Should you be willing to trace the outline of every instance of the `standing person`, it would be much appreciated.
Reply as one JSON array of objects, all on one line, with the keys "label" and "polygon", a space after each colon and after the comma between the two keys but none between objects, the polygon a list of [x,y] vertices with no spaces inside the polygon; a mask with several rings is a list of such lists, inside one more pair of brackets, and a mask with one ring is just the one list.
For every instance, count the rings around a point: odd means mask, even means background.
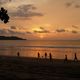
[{"label": "standing person", "polygon": [[38,60],[40,57],[40,53],[38,51]]},{"label": "standing person", "polygon": [[52,55],[53,54],[49,53],[49,58],[51,62],[52,59]]},{"label": "standing person", "polygon": [[45,60],[47,57],[47,53],[45,51]]},{"label": "standing person", "polygon": [[77,61],[77,56],[75,52],[74,62],[75,61]]},{"label": "standing person", "polygon": [[19,51],[17,54],[18,58],[20,55]]},{"label": "standing person", "polygon": [[67,60],[67,55],[65,55],[65,60],[63,61],[67,62],[68,58]]}]

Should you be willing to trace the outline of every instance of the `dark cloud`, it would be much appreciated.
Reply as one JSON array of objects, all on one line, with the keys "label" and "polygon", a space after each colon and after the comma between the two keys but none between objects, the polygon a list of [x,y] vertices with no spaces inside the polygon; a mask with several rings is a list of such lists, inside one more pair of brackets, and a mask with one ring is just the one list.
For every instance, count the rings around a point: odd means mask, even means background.
[{"label": "dark cloud", "polygon": [[10,29],[13,30],[18,30],[16,29],[21,30],[26,30],[26,28],[19,26],[10,26]]},{"label": "dark cloud", "polygon": [[7,0],[0,0],[0,5],[8,2],[7,1]]},{"label": "dark cloud", "polygon": [[10,29],[6,30],[8,31],[8,34],[13,34],[15,35],[20,34],[18,35],[23,34],[24,35],[26,33],[18,31],[14,31]]},{"label": "dark cloud", "polygon": [[66,32],[66,30],[64,29],[57,29],[56,32]]},{"label": "dark cloud", "polygon": [[8,30],[6,29],[0,29],[0,34],[8,34]]},{"label": "dark cloud", "polygon": [[16,27],[15,26],[11,26],[10,29],[16,29]]},{"label": "dark cloud", "polygon": [[73,34],[78,33],[78,31],[76,30],[71,30],[71,31],[64,29],[58,29],[55,31],[59,33],[66,32],[75,33]]},{"label": "dark cloud", "polygon": [[26,11],[30,9],[34,10],[37,9],[34,5],[33,7],[33,4],[27,4],[25,5],[21,5],[18,7],[21,11],[21,9],[25,11]]},{"label": "dark cloud", "polygon": [[18,31],[14,30],[17,28],[14,26],[9,27],[11,28],[5,29],[0,29],[0,35],[22,35],[31,34],[33,33],[28,31],[22,32],[23,31]]},{"label": "dark cloud", "polygon": [[75,30],[72,30],[72,33],[79,33]]},{"label": "dark cloud", "polygon": [[34,33],[50,33],[50,31],[45,29],[46,28],[40,27],[40,30],[34,30]]},{"label": "dark cloud", "polygon": [[41,30],[46,30],[42,27],[40,27]]},{"label": "dark cloud", "polygon": [[20,31],[25,30],[25,32],[23,32],[23,33],[28,34],[33,34],[31,32],[27,31],[26,30],[26,28],[21,27],[11,26],[9,30],[7,31],[10,33],[14,34],[17,29],[20,30],[17,32],[15,33],[20,34],[18,33],[22,34],[22,31],[21,33]]},{"label": "dark cloud", "polygon": [[22,32],[21,32],[9,29],[0,29],[0,35],[20,35],[20,34],[24,35],[26,33]]},{"label": "dark cloud", "polygon": [[35,7],[31,4],[27,4],[29,5],[22,5],[17,8],[17,11],[9,13],[12,15],[10,16],[19,17],[24,17],[29,18],[33,16],[43,16],[43,14],[35,11],[36,7]]},{"label": "dark cloud", "polygon": [[46,30],[44,31],[40,31],[34,30],[34,33],[48,33],[50,32]]},{"label": "dark cloud", "polygon": [[31,32],[28,31],[25,33],[29,34],[33,34]]},{"label": "dark cloud", "polygon": [[12,1],[13,0],[0,0],[0,5],[8,3]]},{"label": "dark cloud", "polygon": [[73,4],[73,2],[68,2],[64,5],[66,5],[66,7],[71,7]]},{"label": "dark cloud", "polygon": [[80,8],[80,4],[79,0],[76,0],[76,2],[74,1],[70,2],[66,2],[65,6],[66,4],[66,7],[72,7],[73,6],[75,8]]},{"label": "dark cloud", "polygon": [[73,28],[78,29],[79,29],[79,26],[73,25],[72,26]]},{"label": "dark cloud", "polygon": [[76,8],[80,8],[80,5],[76,4],[75,7]]}]

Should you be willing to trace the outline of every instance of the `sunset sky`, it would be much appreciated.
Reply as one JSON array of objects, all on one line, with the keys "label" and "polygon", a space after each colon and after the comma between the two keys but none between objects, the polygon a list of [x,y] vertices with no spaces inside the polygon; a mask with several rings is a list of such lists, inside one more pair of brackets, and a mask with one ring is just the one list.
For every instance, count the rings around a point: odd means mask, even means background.
[{"label": "sunset sky", "polygon": [[25,38],[32,40],[33,39],[48,39],[52,40],[57,39],[80,39],[80,0],[0,0],[0,7],[3,7],[8,10],[8,15],[9,13],[10,18],[9,22],[6,24],[4,24],[1,20],[0,23],[0,35],[11,36],[17,36]]}]

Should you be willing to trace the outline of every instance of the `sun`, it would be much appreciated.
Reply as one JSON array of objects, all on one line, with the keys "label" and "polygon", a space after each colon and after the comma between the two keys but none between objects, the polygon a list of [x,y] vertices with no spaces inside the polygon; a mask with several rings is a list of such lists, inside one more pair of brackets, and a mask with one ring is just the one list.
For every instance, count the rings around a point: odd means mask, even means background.
[{"label": "sun", "polygon": [[38,37],[40,39],[44,39],[45,35],[44,31],[42,31],[44,30],[39,27],[33,27],[32,30],[33,34],[34,32],[37,38]]}]

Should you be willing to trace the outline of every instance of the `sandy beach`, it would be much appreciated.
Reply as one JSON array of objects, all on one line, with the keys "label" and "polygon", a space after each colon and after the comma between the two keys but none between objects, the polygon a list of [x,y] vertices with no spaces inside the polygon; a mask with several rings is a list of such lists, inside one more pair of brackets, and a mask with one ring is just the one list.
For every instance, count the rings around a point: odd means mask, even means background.
[{"label": "sandy beach", "polygon": [[71,61],[65,62],[62,60],[52,60],[50,63],[50,60],[46,59],[47,60],[43,59],[32,58],[20,57],[12,57],[4,56],[0,56],[0,80],[80,80],[80,62],[75,62]]}]

